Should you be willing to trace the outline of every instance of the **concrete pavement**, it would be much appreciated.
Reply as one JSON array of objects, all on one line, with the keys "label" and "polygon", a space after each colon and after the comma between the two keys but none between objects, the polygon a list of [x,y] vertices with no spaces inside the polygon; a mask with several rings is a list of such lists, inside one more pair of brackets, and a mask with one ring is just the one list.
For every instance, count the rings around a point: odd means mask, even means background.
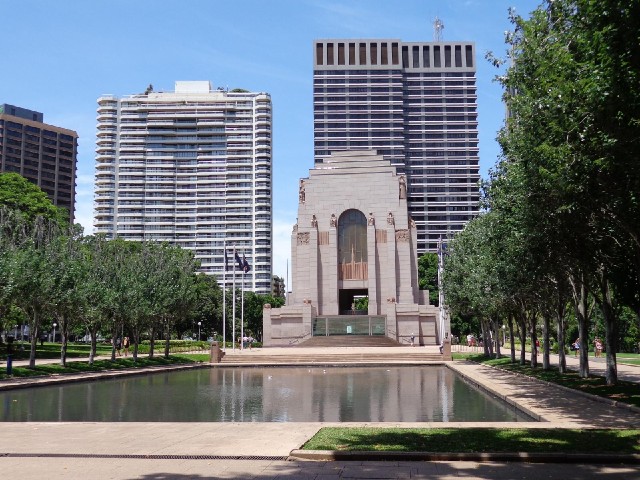
[{"label": "concrete pavement", "polygon": [[[601,475],[613,479],[640,478],[640,465],[611,465],[505,462],[486,462],[452,461],[448,462],[364,461],[316,462],[286,460],[290,452],[300,447],[323,426],[337,425],[423,427],[441,427],[445,424],[369,423],[364,424],[296,423],[2,423],[0,439],[0,475],[15,476],[26,479],[57,478],[127,479],[246,478],[274,479],[391,478],[542,478],[583,479]],[[588,428],[593,427],[640,428],[640,414],[572,394],[567,390],[469,362],[453,362],[449,365],[480,387],[486,389],[542,421],[530,423],[487,423],[479,422],[445,425],[456,428],[525,426],[536,428]]]}]

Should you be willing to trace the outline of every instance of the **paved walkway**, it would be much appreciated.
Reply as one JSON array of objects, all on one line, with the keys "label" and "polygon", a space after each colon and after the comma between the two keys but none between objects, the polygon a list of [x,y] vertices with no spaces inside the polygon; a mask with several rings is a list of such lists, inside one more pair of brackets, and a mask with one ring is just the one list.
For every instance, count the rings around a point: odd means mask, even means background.
[{"label": "paved walkway", "polygon": [[[270,479],[407,478],[506,478],[537,479],[541,478],[582,479],[605,475],[609,480],[640,478],[640,465],[611,465],[502,462],[410,462],[350,461],[330,462],[286,461],[290,452],[298,448],[321,427],[331,425],[443,427],[443,424],[385,424],[273,423],[84,423],[2,423],[0,439],[0,470],[2,477],[19,477],[24,479],[59,478],[125,479],[249,478]],[[543,421],[534,423],[481,423],[447,424],[448,427],[493,427],[524,426],[538,428],[597,427],[640,428],[640,413],[619,408],[581,396],[567,390],[469,362],[453,362],[452,367],[482,387],[488,389]]]}]

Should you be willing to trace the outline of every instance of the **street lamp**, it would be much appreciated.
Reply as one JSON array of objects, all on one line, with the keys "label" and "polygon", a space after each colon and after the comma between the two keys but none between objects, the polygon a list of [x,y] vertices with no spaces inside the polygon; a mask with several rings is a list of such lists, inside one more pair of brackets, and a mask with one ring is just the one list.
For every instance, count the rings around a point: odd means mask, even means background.
[{"label": "street lamp", "polygon": [[199,321],[198,324],[198,341],[202,340],[201,339],[201,321]]},{"label": "street lamp", "polygon": [[55,343],[55,340],[57,323],[54,322],[53,325],[53,343]]},{"label": "street lamp", "polygon": [[506,343],[506,325],[503,324],[502,328],[503,334],[503,347]]}]

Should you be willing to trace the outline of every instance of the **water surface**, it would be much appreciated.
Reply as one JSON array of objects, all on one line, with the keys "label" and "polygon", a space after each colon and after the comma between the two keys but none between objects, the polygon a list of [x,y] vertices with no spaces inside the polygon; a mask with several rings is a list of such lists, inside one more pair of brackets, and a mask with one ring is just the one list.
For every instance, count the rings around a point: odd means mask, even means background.
[{"label": "water surface", "polygon": [[82,383],[77,383],[10,391],[0,393],[0,421],[168,422],[465,422],[470,421],[491,422],[532,421],[504,403],[472,387],[454,372],[443,366],[411,367],[323,367],[215,368],[161,373]]}]

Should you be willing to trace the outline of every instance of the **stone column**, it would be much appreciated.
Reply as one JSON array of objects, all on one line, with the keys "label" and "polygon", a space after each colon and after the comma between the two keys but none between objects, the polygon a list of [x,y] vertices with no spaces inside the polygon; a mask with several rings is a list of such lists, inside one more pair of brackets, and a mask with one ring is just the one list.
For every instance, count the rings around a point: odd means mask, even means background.
[{"label": "stone column", "polygon": [[398,260],[397,277],[398,284],[397,289],[398,292],[397,303],[408,304],[413,303],[412,287],[411,282],[411,271],[410,236],[409,229],[399,229],[395,231],[395,237]]},{"label": "stone column", "polygon": [[271,312],[271,305],[266,303],[263,307],[263,344],[266,346],[270,346],[272,341],[272,335]]},{"label": "stone column", "polygon": [[319,249],[318,240],[318,231],[317,226],[310,228],[309,237],[308,254],[309,276],[308,281],[309,289],[307,298],[309,298],[315,306],[319,306],[319,289],[322,281],[319,277],[318,272]]},{"label": "stone column", "polygon": [[368,315],[378,315],[379,313],[377,307],[379,303],[379,294],[377,284],[378,267],[376,261],[376,232],[375,221],[369,220],[367,228],[367,252],[368,256],[367,260],[368,266]]},{"label": "stone column", "polygon": [[398,271],[397,262],[396,240],[395,231],[395,224],[386,224],[387,230],[387,263],[383,278],[384,282],[383,297],[381,301],[383,302],[390,298],[395,302],[398,297],[397,284]]},{"label": "stone column", "polygon": [[324,290],[323,294],[327,301],[323,306],[323,315],[338,315],[339,311],[338,300],[338,262],[337,239],[337,230],[336,226],[330,226],[329,233],[328,258],[326,262],[328,271],[323,271],[323,285]]}]

